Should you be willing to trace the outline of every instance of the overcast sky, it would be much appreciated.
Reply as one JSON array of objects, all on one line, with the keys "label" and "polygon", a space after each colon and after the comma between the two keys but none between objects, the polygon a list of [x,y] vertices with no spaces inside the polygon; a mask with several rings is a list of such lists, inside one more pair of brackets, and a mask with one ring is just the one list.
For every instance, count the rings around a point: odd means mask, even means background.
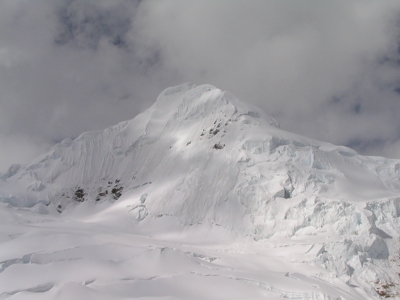
[{"label": "overcast sky", "polygon": [[362,154],[400,158],[400,1],[319,1],[268,1],[142,0],[0,0],[0,170],[5,170],[12,163],[29,161],[66,137],[74,138],[84,131],[100,130],[124,120],[131,119],[154,103],[157,96],[164,88],[186,82],[198,84],[209,83],[223,90],[228,90],[243,100],[257,105],[277,119],[283,129],[331,143],[350,146]]}]

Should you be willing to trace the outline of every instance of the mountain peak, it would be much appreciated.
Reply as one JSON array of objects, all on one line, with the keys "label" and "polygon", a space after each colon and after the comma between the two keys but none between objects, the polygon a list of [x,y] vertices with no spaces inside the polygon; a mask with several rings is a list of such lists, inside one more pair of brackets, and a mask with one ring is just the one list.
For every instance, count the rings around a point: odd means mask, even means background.
[{"label": "mountain peak", "polygon": [[382,158],[361,156],[351,149],[317,141],[281,130],[275,120],[260,109],[242,102],[231,94],[220,90],[211,85],[196,86],[186,83],[164,90],[150,108],[130,121],[124,121],[103,131],[85,133],[74,140],[66,139],[25,167],[14,165],[0,179],[0,200],[14,207],[30,208],[43,214],[68,215],[80,210],[85,205],[91,204],[94,212],[97,207],[110,207],[129,217],[136,226],[148,232],[195,229],[212,232],[215,228],[243,237],[250,237],[256,241],[280,239],[323,241],[312,261],[341,276],[359,276],[367,281],[379,277],[398,281],[396,268],[382,267],[382,259],[389,264],[389,258],[397,254],[400,210],[400,161]]},{"label": "mountain peak", "polygon": [[203,118],[211,114],[220,114],[225,117],[233,119],[245,115],[258,118],[263,118],[275,127],[279,127],[278,122],[257,107],[242,102],[231,93],[222,91],[214,86],[207,84],[197,86],[190,83],[185,83],[177,86],[168,88],[159,95],[154,106],[154,110],[159,110],[165,113],[165,111],[173,111],[175,118],[190,119]]}]

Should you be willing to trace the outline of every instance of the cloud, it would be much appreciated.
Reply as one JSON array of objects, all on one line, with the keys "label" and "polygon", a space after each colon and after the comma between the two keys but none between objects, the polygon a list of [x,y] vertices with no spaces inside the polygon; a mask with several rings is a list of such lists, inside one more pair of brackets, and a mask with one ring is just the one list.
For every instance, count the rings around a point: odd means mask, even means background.
[{"label": "cloud", "polygon": [[[66,137],[75,137],[84,131],[99,130],[123,120],[130,119],[153,103],[161,90],[168,86],[190,81],[197,84],[210,83],[264,109],[281,123],[281,128],[325,141],[351,146],[365,154],[387,155],[400,158],[397,150],[400,133],[400,121],[397,117],[400,107],[399,37],[400,5],[398,1],[251,1],[190,1],[118,0],[114,1],[92,0],[67,0],[49,1],[3,0],[0,4],[0,138],[8,145],[2,149],[0,166],[30,159],[33,155]],[[17,147],[29,148],[33,150],[14,154]]]},{"label": "cloud", "polygon": [[0,135],[0,157],[7,159],[0,159],[0,167],[1,173],[7,170],[11,166],[12,162],[24,162],[21,160],[29,161],[42,154],[52,146],[44,140],[40,140],[36,137],[13,135],[12,136]]},{"label": "cloud", "polygon": [[[225,2],[192,2],[182,5],[182,1],[169,1],[163,5],[159,5],[149,0],[142,33],[147,36],[154,46],[162,49],[163,60],[167,67],[184,77],[193,78],[198,81],[205,80],[229,90],[243,98],[260,106],[278,119],[283,128],[323,140],[341,144],[349,144],[358,139],[373,141],[377,139],[398,138],[399,123],[394,116],[399,109],[399,93],[394,91],[399,82],[399,3],[393,2],[346,1],[332,2],[308,1],[297,2],[277,1],[262,2],[258,1],[234,2],[230,6]],[[359,150],[369,153],[367,147]]]},{"label": "cloud", "polygon": [[57,31],[55,42],[60,45],[71,44],[82,47],[87,47],[93,49],[97,49],[102,39],[106,39],[111,44],[118,47],[126,47],[128,43],[126,39],[127,34],[131,28],[131,21],[135,13],[135,9],[140,1],[113,1],[111,6],[110,2],[98,1],[83,1],[71,0],[62,2],[56,9],[56,14],[58,22]]}]

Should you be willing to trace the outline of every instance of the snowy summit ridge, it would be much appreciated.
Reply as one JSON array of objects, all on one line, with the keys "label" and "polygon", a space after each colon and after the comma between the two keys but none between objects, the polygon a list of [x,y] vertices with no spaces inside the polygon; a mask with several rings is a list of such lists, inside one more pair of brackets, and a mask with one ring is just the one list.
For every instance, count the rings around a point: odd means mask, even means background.
[{"label": "snowy summit ridge", "polygon": [[311,245],[300,260],[320,266],[327,272],[321,278],[332,276],[341,280],[354,290],[356,285],[361,291],[349,293],[349,299],[358,299],[356,293],[373,298],[378,294],[396,296],[399,281],[400,183],[400,161],[377,157],[365,157],[348,148],[320,142],[281,130],[277,122],[262,110],[242,102],[232,95],[209,85],[196,86],[186,83],[163,91],[153,106],[133,119],[101,131],[84,133],[75,140],[66,139],[26,166],[13,165],[0,179],[0,200],[13,207],[28,208],[43,214],[67,215],[79,210],[81,205],[112,206],[123,202],[127,212],[136,225],[151,233],[153,224],[162,224],[163,231],[198,230],[213,232],[214,227],[240,237],[250,237],[256,241],[280,244],[294,243]]}]

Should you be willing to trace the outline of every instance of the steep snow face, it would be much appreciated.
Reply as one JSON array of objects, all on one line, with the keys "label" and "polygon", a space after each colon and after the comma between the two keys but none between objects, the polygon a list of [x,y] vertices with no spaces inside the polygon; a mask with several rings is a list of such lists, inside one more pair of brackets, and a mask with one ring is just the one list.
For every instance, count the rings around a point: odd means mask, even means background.
[{"label": "steep snow face", "polygon": [[27,166],[14,165],[0,177],[0,199],[16,207],[32,207],[43,214],[53,209],[63,214],[79,209],[78,202],[123,203],[136,224],[151,233],[152,224],[162,224],[165,231],[181,228],[212,228],[216,226],[239,236],[249,236],[255,240],[283,242],[288,240],[308,243],[311,247],[303,259],[319,264],[337,276],[341,276],[353,284],[352,278],[359,278],[379,288],[386,285],[385,294],[395,293],[391,284],[398,284],[397,267],[400,225],[400,161],[382,158],[360,156],[351,149],[320,142],[281,130],[275,120],[260,109],[243,103],[233,96],[210,85],[194,86],[188,83],[164,90],[153,106],[135,118],[102,131],[85,133],[74,140],[66,139]]}]

